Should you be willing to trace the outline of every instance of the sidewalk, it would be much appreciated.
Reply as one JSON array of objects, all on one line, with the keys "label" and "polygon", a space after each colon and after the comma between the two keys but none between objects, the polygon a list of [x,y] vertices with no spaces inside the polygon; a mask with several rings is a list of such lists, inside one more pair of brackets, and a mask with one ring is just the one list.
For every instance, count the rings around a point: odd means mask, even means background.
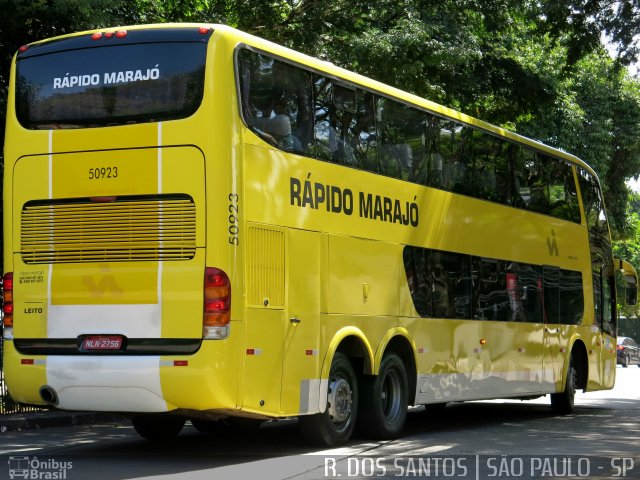
[{"label": "sidewalk", "polygon": [[0,415],[0,434],[9,431],[37,429],[47,428],[106,423],[123,423],[127,422],[127,418],[117,414],[98,412],[75,412],[50,410],[52,411],[33,412]]}]

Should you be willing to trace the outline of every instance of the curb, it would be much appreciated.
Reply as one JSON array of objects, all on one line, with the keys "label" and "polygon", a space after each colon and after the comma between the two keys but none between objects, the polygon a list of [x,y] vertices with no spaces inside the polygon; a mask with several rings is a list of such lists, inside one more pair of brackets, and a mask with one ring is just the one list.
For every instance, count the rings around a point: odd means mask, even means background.
[{"label": "curb", "polygon": [[123,423],[127,421],[127,418],[121,415],[98,412],[77,412],[55,411],[47,411],[43,412],[33,412],[17,414],[0,415],[0,433],[11,431],[30,430],[57,427],[65,427],[81,425],[112,423]]}]

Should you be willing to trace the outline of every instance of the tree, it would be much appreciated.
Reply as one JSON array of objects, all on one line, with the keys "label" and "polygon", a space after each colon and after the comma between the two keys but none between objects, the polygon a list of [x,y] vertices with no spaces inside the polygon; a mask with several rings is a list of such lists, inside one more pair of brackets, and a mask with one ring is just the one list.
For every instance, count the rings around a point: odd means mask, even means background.
[{"label": "tree", "polygon": [[[640,31],[640,0],[497,0],[315,0],[73,0],[47,1],[0,0],[0,9],[5,15],[0,36],[0,92],[4,103],[10,57],[20,44],[72,31],[109,25],[177,21],[225,23],[321,58],[574,153],[593,165],[603,182],[613,226],[618,236],[630,233],[625,223],[626,179],[640,174],[638,147],[638,80],[626,76],[621,66],[638,56],[634,33]],[[618,48],[617,60],[608,59],[600,40],[605,33]]]}]

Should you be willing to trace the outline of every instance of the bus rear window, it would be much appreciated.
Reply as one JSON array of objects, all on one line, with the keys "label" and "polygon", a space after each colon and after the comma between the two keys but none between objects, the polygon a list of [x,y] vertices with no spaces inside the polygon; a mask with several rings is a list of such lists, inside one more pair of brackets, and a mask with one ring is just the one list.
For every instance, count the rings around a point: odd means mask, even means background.
[{"label": "bus rear window", "polygon": [[168,120],[184,118],[194,113],[201,103],[203,92],[206,44],[194,42],[162,42],[106,46],[59,51],[19,59],[17,66],[16,107],[18,120],[25,127],[31,129],[70,128],[82,128]]}]

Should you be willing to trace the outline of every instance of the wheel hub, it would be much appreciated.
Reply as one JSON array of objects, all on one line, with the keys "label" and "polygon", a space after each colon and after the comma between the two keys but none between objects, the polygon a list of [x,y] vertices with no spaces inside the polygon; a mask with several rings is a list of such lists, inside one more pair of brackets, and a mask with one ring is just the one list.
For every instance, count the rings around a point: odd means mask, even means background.
[{"label": "wheel hub", "polygon": [[337,378],[329,385],[328,404],[328,412],[334,423],[341,423],[346,421],[349,417],[351,413],[352,397],[352,391],[347,380],[341,378]]}]

